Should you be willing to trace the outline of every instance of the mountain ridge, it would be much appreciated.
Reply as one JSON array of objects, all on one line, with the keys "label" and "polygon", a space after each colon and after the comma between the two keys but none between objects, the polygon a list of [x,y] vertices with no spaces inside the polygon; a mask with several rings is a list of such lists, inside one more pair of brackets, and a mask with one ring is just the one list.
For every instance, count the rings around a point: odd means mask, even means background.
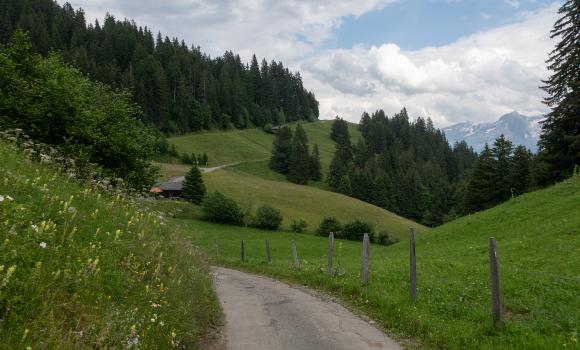
[{"label": "mountain ridge", "polygon": [[522,145],[536,153],[538,149],[537,144],[539,138],[541,127],[540,122],[544,119],[544,115],[526,116],[515,111],[503,115],[495,122],[474,123],[469,121],[456,124],[443,129],[450,145],[463,140],[477,152],[482,151],[486,143],[491,146],[496,138],[503,134],[512,141],[514,145]]}]

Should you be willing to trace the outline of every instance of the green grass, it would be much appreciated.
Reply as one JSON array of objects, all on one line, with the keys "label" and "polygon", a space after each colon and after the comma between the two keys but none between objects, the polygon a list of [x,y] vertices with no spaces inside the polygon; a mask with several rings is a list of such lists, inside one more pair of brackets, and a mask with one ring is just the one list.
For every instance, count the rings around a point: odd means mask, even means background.
[{"label": "green grass", "polygon": [[235,169],[226,168],[203,176],[208,191],[219,191],[236,200],[243,210],[254,212],[260,205],[268,204],[280,210],[284,218],[283,227],[289,229],[292,220],[304,219],[307,223],[309,232],[314,232],[322,220],[324,216],[334,216],[344,223],[357,219],[361,219],[373,224],[376,230],[386,230],[396,238],[404,236],[411,225],[421,232],[427,229],[420,225],[376,206],[336,193],[309,186],[296,185],[291,183],[266,180]]},{"label": "green grass", "polygon": [[[327,239],[309,235],[221,226],[193,220],[177,219],[171,222],[176,230],[185,232],[219,264],[267,275],[331,292],[348,304],[369,314],[385,328],[400,337],[418,339],[424,347],[458,349],[555,349],[578,348],[577,338],[580,325],[580,221],[580,176],[550,188],[521,196],[490,210],[455,221],[419,235],[417,241],[418,299],[414,303],[409,299],[408,266],[408,244],[406,240],[388,247],[373,245],[371,249],[371,281],[369,287],[362,287],[359,282],[361,245],[357,242],[339,241],[335,249],[336,262],[340,272],[333,277],[325,276]],[[499,252],[504,326],[497,330],[492,327],[490,307],[488,244],[490,235],[497,238]],[[303,268],[297,272],[292,266],[290,240],[296,240]],[[265,263],[264,241],[270,238],[273,260],[272,266]],[[242,263],[239,259],[239,245],[242,238],[246,241],[248,261]]]},{"label": "green grass", "polygon": [[[268,164],[274,135],[268,134],[259,129],[196,133],[169,139],[169,143],[175,144],[179,152],[208,152],[211,165],[239,163],[209,174],[204,174],[204,180],[209,191],[219,191],[233,198],[246,210],[254,211],[260,205],[267,204],[275,207],[281,211],[285,219],[283,225],[288,230],[292,220],[304,219],[307,223],[309,232],[314,232],[322,220],[324,216],[335,216],[344,223],[356,219],[362,219],[373,224],[377,230],[386,229],[396,237],[404,235],[409,226],[415,226],[420,231],[426,228],[380,208],[349,197],[327,191],[329,187],[323,182],[310,182],[309,186],[298,186],[287,181],[285,176],[269,169]],[[321,121],[313,123],[302,123],[307,133],[310,145],[318,143],[323,169],[328,169],[336,144],[330,139],[331,121]],[[185,174],[189,167],[172,164],[158,163],[161,167],[161,173],[165,178]],[[361,136],[355,124],[349,124],[352,139],[356,140]]]},{"label": "green grass", "polygon": [[139,342],[139,348],[166,349],[175,345],[181,348],[196,348],[200,346],[208,328],[220,322],[221,315],[203,253],[179,232],[168,229],[160,213],[144,209],[131,198],[80,185],[75,181],[61,176],[46,165],[34,164],[11,146],[0,142],[0,240],[0,349],[125,349],[129,342]]},{"label": "green grass", "polygon": [[[170,144],[175,145],[179,153],[199,153],[206,152],[209,158],[210,166],[215,166],[240,162],[248,162],[263,161],[270,158],[274,135],[267,133],[260,129],[246,129],[244,130],[220,131],[193,133],[177,137],[173,137],[168,140]],[[330,133],[332,121],[320,121],[312,123],[301,123],[307,134],[311,151],[314,143],[318,143],[322,168],[325,173],[328,168],[335,149],[335,144],[330,138]],[[348,124],[353,145],[361,136],[356,124]],[[295,123],[289,125],[294,129]]]}]

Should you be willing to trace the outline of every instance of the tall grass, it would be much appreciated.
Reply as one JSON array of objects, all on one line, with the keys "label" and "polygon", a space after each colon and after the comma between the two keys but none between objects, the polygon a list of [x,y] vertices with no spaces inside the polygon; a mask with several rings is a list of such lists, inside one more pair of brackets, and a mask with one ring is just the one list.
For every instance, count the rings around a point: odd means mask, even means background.
[{"label": "tall grass", "polygon": [[198,348],[208,327],[219,322],[221,316],[207,268],[199,250],[177,233],[166,228],[164,215],[142,208],[136,201],[119,193],[112,194],[100,189],[81,185],[74,179],[65,177],[46,165],[34,163],[12,145],[0,141],[0,349],[85,349],[94,348],[137,349]]}]

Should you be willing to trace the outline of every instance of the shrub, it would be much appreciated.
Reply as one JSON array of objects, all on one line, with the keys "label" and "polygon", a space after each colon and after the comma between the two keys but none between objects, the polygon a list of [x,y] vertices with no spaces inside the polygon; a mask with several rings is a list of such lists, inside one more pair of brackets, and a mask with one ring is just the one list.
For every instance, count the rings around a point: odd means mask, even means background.
[{"label": "shrub", "polygon": [[331,232],[335,233],[335,237],[337,237],[341,236],[342,228],[342,226],[340,222],[334,217],[324,217],[316,232],[317,235],[322,236],[327,236]]},{"label": "shrub", "polygon": [[264,125],[263,129],[266,133],[273,134],[273,130],[272,129],[273,127],[271,123],[268,123]]},{"label": "shrub", "polygon": [[356,220],[349,223],[344,226],[342,233],[341,238],[344,238],[348,240],[354,240],[361,241],[363,237],[364,233],[368,233],[372,238],[373,227],[368,223],[360,220]]},{"label": "shrub", "polygon": [[258,228],[272,230],[277,230],[280,226],[283,220],[282,216],[280,213],[280,211],[272,207],[264,205],[257,209],[256,213],[254,217],[251,222],[251,226]]},{"label": "shrub", "polygon": [[299,219],[297,220],[293,220],[291,224],[291,229],[293,232],[302,233],[306,231],[307,225],[306,221],[302,220],[304,219]]},{"label": "shrub", "polygon": [[204,218],[209,221],[227,224],[239,225],[243,223],[243,215],[237,203],[232,199],[219,192],[215,192],[206,196],[201,203]]},{"label": "shrub", "polygon": [[388,246],[386,245],[391,245],[399,241],[391,236],[386,230],[384,230],[380,232],[375,236],[375,242],[378,244]]}]

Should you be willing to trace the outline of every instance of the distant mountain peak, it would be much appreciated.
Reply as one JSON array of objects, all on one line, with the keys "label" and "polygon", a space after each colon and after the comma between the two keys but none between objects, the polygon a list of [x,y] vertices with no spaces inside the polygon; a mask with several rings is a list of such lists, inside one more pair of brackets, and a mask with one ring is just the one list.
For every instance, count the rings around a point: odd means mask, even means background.
[{"label": "distant mountain peak", "polygon": [[462,122],[443,129],[450,144],[464,140],[477,152],[481,151],[486,143],[491,146],[496,138],[502,134],[512,141],[514,145],[523,145],[528,148],[533,152],[537,152],[537,145],[541,128],[539,122],[544,119],[544,116],[526,116],[515,110],[502,116],[496,121],[491,123],[482,123]]}]

